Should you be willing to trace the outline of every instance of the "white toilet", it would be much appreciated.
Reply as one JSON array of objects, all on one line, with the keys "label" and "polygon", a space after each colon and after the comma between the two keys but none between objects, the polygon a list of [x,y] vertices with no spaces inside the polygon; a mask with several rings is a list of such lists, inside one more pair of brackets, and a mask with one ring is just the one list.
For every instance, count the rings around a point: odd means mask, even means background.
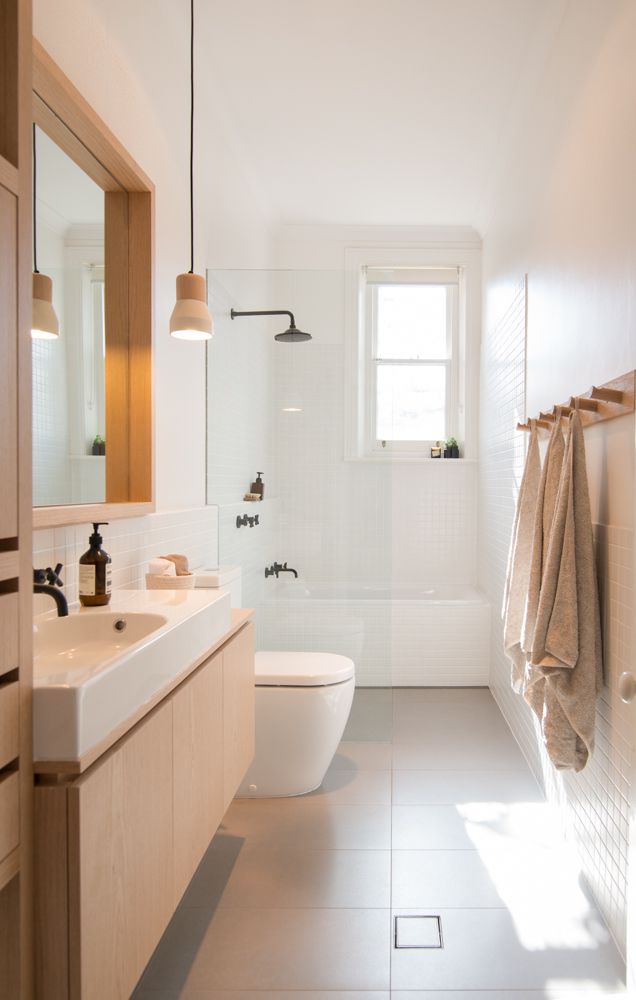
[{"label": "white toilet", "polygon": [[348,658],[334,653],[286,652],[256,652],[256,738],[255,757],[237,793],[238,797],[272,797],[301,795],[319,787],[334,756],[349,716],[355,687],[354,662]]},{"label": "white toilet", "polygon": [[[272,797],[301,795],[319,787],[334,756],[349,716],[355,687],[355,663],[347,657],[326,652],[257,652],[255,657],[256,709],[256,744],[254,760],[238,792],[238,797]],[[216,570],[195,570],[197,588],[225,588],[230,591],[232,607],[241,606],[241,567],[223,567]]]}]

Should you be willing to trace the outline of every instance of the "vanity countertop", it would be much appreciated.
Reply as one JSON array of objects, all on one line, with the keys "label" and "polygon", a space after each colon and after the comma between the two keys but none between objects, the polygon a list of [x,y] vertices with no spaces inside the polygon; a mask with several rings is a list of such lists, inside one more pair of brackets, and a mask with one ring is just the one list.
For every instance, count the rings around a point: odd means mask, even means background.
[{"label": "vanity countertop", "polygon": [[[200,665],[246,624],[254,612],[249,609],[230,609],[229,594],[202,590],[172,591],[136,591],[114,590],[110,604],[100,608],[70,607],[69,619],[52,619],[49,614],[35,619],[34,694],[34,769],[36,773],[81,774]],[[110,630],[124,622],[121,645]],[[102,634],[109,639],[102,658],[99,653]],[[58,639],[64,631],[71,639]]]}]

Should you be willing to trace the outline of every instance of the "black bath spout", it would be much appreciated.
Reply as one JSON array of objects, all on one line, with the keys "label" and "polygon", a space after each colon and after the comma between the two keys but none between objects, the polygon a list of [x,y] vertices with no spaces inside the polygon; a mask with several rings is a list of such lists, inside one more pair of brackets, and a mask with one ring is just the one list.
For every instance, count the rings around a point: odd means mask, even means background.
[{"label": "black bath spout", "polygon": [[293,573],[294,577],[298,579],[298,574],[296,570],[287,566],[287,561],[283,564],[276,562],[270,567],[265,567],[265,578],[274,575],[278,578],[280,573]]}]

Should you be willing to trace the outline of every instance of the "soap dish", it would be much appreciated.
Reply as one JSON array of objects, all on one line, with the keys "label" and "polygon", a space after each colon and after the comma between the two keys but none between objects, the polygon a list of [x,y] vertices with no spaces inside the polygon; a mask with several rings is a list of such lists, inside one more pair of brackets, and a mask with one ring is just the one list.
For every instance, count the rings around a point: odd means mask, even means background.
[{"label": "soap dish", "polygon": [[195,573],[190,573],[186,575],[176,576],[146,574],[146,589],[161,590],[180,590],[193,589],[195,585]]}]

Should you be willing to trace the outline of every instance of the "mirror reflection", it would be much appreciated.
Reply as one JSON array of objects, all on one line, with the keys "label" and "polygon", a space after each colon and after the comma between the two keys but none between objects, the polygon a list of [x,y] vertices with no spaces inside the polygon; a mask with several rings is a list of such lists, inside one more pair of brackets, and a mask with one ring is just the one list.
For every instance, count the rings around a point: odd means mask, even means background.
[{"label": "mirror reflection", "polygon": [[104,191],[40,129],[35,128],[36,166],[35,233],[37,240],[37,269],[52,280],[52,303],[59,322],[60,337],[32,340],[33,408],[33,505],[39,506],[105,502],[105,438]]}]

